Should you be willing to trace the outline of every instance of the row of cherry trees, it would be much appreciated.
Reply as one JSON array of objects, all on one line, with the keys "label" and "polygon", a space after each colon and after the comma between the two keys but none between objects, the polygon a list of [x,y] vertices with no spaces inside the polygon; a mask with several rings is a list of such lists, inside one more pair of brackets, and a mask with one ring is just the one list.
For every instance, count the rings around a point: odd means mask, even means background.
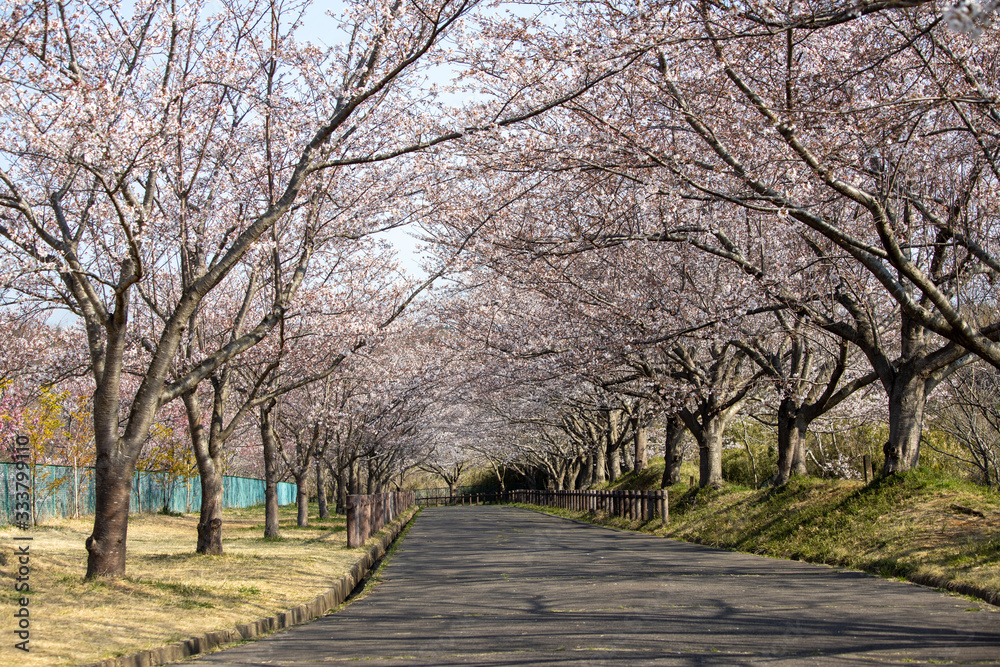
[{"label": "row of cherry trees", "polygon": [[[14,2],[0,18],[0,230],[5,298],[29,315],[57,308],[71,313],[60,372],[88,377],[97,497],[87,576],[124,573],[130,479],[158,423],[183,417],[203,486],[198,551],[221,553],[221,476],[228,454],[259,438],[269,499],[284,468],[300,481],[324,459],[341,489],[382,484],[430,452],[457,461],[456,448],[480,453],[503,480],[502,469],[543,470],[548,479],[595,482],[643,464],[654,418],[669,446],[666,478],[673,479],[685,430],[698,442],[701,485],[721,483],[722,439],[741,411],[773,421],[779,436],[779,482],[803,470],[809,426],[835,409],[860,410],[878,385],[889,424],[884,471],[903,471],[917,463],[926,402],[936,386],[973,364],[1000,364],[997,311],[997,37],[987,26],[991,9],[963,4],[946,10],[925,1],[863,3],[565,2],[504,12],[466,0],[356,0],[332,18],[328,47],[299,36],[312,8],[294,0],[38,2]],[[411,222],[427,230],[429,280],[419,284],[401,276],[375,234]],[[403,321],[417,294],[447,273],[451,283]],[[267,529],[278,528],[272,501]]]},{"label": "row of cherry trees", "polygon": [[[254,352],[271,355],[254,366],[252,354],[233,367],[228,382],[228,401],[220,401],[219,381],[204,383],[186,404],[178,400],[159,411],[135,468],[182,484],[201,474],[203,478],[197,551],[222,554],[221,492],[212,496],[214,477],[226,474],[267,479],[265,536],[279,537],[276,481],[284,480],[298,483],[298,524],[308,525],[307,497],[319,495],[321,519],[330,516],[325,493],[328,486],[335,488],[338,512],[344,512],[347,493],[371,493],[400,486],[408,470],[427,461],[437,445],[429,440],[432,407],[439,402],[448,378],[448,361],[439,357],[434,334],[414,325],[386,329],[381,338],[353,351],[337,346],[358,340],[356,331],[335,332],[335,323],[344,324],[349,307],[370,313],[395,290],[383,285],[376,295],[369,290],[377,282],[369,278],[359,282],[343,279],[339,285],[353,284],[358,292],[350,298],[323,300],[325,309],[336,305],[336,317],[294,309],[282,330],[287,350],[269,350],[266,342]],[[38,317],[8,315],[3,330],[2,422],[6,444],[12,445],[16,434],[27,436],[32,444],[31,466],[62,465],[72,469],[72,477],[39,477],[34,487],[34,500],[43,501],[52,490],[71,481],[79,503],[80,479],[94,463],[92,386],[79,353],[73,364],[73,330],[50,326]],[[285,386],[259,402],[261,367],[277,367],[270,379]],[[188,404],[211,404],[213,413],[192,419]],[[211,452],[198,451],[198,437],[210,439]],[[211,526],[214,543],[205,544],[203,524]],[[136,509],[158,509],[155,497]],[[390,300],[383,304],[389,312],[399,308]]]},{"label": "row of cherry trees", "polygon": [[[719,484],[725,431],[741,414],[763,420],[778,432],[778,483],[806,469],[805,437],[817,420],[844,414],[863,415],[880,406],[887,425],[883,473],[903,472],[917,464],[931,395],[946,381],[960,388],[985,364],[1000,367],[997,279],[1000,269],[997,54],[998,36],[988,27],[990,7],[925,3],[658,3],[631,5],[588,3],[562,33],[565,45],[615,40],[649,47],[633,66],[518,132],[481,138],[453,172],[465,206],[477,206],[483,225],[452,303],[441,308],[482,350],[484,368],[496,368],[500,357],[519,368],[520,385],[496,376],[482,386],[488,397],[513,391],[494,412],[536,431],[528,440],[550,443],[551,462],[600,469],[590,479],[617,474],[620,444],[653,414],[665,435],[670,478],[678,433],[685,428],[698,444],[701,485]],[[520,46],[537,59],[557,59],[559,44],[535,36]],[[430,236],[452,248],[469,229],[451,222],[432,228]],[[556,395],[546,403],[537,396],[545,385]],[[527,81],[514,76],[504,84],[523,87]]]},{"label": "row of cherry trees", "polygon": [[[1,21],[0,168],[5,294],[24,308],[65,309],[77,318],[93,390],[93,427],[97,505],[93,534],[87,539],[88,577],[124,573],[130,479],[161,409],[179,400],[184,407],[206,499],[199,527],[199,550],[211,553],[221,548],[219,505],[223,445],[251,410],[264,410],[281,396],[330,374],[350,353],[370,344],[407,301],[399,297],[388,315],[376,307],[340,313],[335,304],[342,297],[363,300],[362,289],[392,282],[366,239],[375,232],[437,214],[417,151],[518,122],[570,98],[617,68],[613,53],[570,69],[558,85],[502,97],[487,95],[461,109],[448,109],[426,77],[429,70],[463,68],[503,49],[494,41],[457,39],[479,31],[475,0],[359,1],[346,4],[329,29],[332,47],[297,38],[309,3],[273,0],[180,3],[173,0],[88,3],[27,0],[6,5]],[[325,312],[351,340],[345,343],[314,329],[309,335],[322,340],[307,371],[288,371],[285,361],[308,336],[289,331],[288,320],[296,303],[304,302],[302,318]]]}]

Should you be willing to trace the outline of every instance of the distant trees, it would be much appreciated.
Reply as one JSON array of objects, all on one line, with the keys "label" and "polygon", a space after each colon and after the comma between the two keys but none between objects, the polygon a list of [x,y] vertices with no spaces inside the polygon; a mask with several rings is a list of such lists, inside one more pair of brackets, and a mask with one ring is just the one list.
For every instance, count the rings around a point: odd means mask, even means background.
[{"label": "distant trees", "polygon": [[951,376],[933,404],[934,411],[929,423],[961,445],[958,453],[951,453],[970,468],[981,483],[993,487],[1000,485],[1000,374],[994,367],[970,366]]}]

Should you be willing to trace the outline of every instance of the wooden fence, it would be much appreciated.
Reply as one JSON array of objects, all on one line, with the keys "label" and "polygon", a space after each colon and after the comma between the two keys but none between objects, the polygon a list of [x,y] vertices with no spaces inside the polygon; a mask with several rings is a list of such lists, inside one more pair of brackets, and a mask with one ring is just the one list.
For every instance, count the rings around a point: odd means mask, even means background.
[{"label": "wooden fence", "polygon": [[415,495],[412,490],[371,494],[352,494],[347,496],[347,531],[348,547],[360,547],[375,533],[415,504]]},{"label": "wooden fence", "polygon": [[616,490],[612,491],[564,491],[542,490],[516,490],[499,493],[464,494],[427,496],[416,499],[420,506],[439,505],[464,505],[517,503],[562,508],[593,513],[600,512],[629,519],[646,521],[660,518],[665,524],[669,519],[667,490],[647,491]]}]

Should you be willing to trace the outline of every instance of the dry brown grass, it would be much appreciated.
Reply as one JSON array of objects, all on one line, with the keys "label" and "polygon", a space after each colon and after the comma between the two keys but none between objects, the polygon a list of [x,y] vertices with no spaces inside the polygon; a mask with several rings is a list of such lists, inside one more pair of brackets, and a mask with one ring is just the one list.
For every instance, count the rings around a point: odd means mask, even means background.
[{"label": "dry brown grass", "polygon": [[9,564],[0,566],[0,598],[3,602],[3,642],[0,646],[0,663],[26,666],[84,664],[105,658],[132,653],[211,631],[228,628],[279,613],[321,594],[361,556],[363,549],[347,549],[344,518],[320,521],[311,517],[312,527],[301,529],[294,527],[294,508],[283,508],[281,541],[263,540],[263,508],[227,510],[223,531],[224,556],[201,556],[194,553],[197,516],[140,515],[130,519],[126,578],[117,580],[82,581],[87,566],[84,542],[92,528],[92,519],[54,521],[31,530],[30,653],[15,649],[13,612],[21,595],[14,590],[13,536],[24,534],[13,528],[0,529],[0,544]]}]

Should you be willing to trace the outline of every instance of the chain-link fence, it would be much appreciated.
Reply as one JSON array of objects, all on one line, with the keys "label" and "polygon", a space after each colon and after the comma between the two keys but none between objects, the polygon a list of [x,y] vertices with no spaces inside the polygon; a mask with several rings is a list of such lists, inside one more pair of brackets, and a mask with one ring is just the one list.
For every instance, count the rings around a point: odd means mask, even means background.
[{"label": "chain-link fence", "polygon": [[[31,476],[31,494],[35,522],[41,522],[53,518],[92,515],[96,506],[92,468],[35,465],[28,468]],[[171,512],[191,512],[200,509],[201,490],[199,477],[185,478],[154,472],[138,472],[133,476],[130,512],[158,512],[165,507]],[[224,495],[224,507],[247,507],[264,503],[264,481],[259,479],[225,476],[223,481]],[[0,524],[12,524],[16,493],[24,489],[16,486],[14,464],[0,463]],[[280,482],[277,489],[279,505],[294,504],[296,497],[296,484]]]}]

